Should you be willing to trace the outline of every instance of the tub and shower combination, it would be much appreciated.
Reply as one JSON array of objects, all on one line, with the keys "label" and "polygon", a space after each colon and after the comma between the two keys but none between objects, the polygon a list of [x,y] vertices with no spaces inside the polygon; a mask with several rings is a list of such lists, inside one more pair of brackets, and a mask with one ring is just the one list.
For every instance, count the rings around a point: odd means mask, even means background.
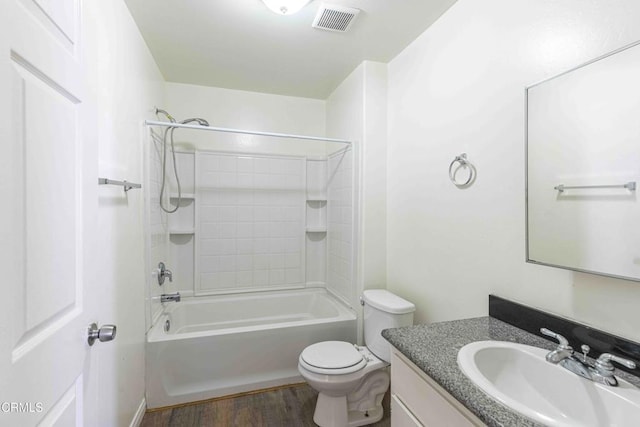
[{"label": "tub and shower combination", "polygon": [[[322,160],[300,152],[288,157],[281,154],[219,153],[208,146],[178,157],[183,185],[179,211],[165,216],[158,208],[158,194],[165,192],[165,203],[178,198],[169,178],[165,188],[164,177],[173,168],[164,166],[161,151],[174,159],[166,141],[161,145],[157,144],[148,154],[147,195],[149,240],[148,262],[151,269],[167,256],[174,275],[174,283],[158,287],[158,279],[150,279],[146,357],[146,399],[148,408],[159,408],[304,381],[297,368],[299,354],[309,345],[326,340],[357,342],[357,314],[346,302],[354,303],[353,256],[354,168],[349,148],[327,153]],[[228,232],[230,226],[224,221],[249,229],[270,231],[252,243]],[[159,293],[170,293],[168,289],[182,291],[182,301],[159,304]],[[247,208],[241,200],[250,191],[260,194],[263,205]],[[185,127],[195,130],[217,130],[204,122],[193,126],[187,118],[187,124],[171,123],[174,128]],[[250,210],[271,216],[251,221]],[[253,178],[239,167],[253,163]],[[228,207],[238,213],[238,220],[225,216]],[[228,164],[238,165],[237,175],[230,175]],[[219,194],[227,205],[217,202]],[[237,277],[237,282],[227,282],[230,277]],[[307,137],[316,143],[321,137]],[[163,135],[173,137],[173,129]],[[232,260],[226,267],[221,260]],[[162,122],[147,122],[152,127]],[[226,129],[225,133],[242,131]],[[251,135],[261,133],[245,131]]]},{"label": "tub and shower combination", "polygon": [[356,314],[323,289],[304,289],[293,291],[281,291],[223,296],[194,298],[169,306],[156,322],[148,334],[147,359],[147,403],[149,408],[156,408],[303,381],[297,370],[297,361],[300,353],[307,345],[326,340],[339,340],[355,342]]}]

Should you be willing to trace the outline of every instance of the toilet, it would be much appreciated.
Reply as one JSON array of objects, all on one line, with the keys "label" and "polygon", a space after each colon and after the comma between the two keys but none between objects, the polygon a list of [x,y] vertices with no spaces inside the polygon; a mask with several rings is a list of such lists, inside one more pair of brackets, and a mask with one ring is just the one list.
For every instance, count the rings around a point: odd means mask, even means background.
[{"label": "toilet", "polygon": [[415,305],[385,290],[365,290],[362,299],[364,307],[364,331],[365,347],[342,341],[326,341],[310,345],[303,350],[299,357],[298,370],[307,383],[319,393],[313,419],[315,423],[322,427],[338,427],[367,425],[379,421],[383,415],[382,400],[389,386],[389,374],[388,369],[390,358],[390,344],[380,335],[383,329],[412,325]]}]

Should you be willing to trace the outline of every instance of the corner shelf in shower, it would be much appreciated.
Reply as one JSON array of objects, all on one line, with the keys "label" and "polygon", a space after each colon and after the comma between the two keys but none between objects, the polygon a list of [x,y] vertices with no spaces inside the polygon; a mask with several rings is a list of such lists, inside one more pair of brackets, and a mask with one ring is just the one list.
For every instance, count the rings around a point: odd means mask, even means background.
[{"label": "corner shelf in shower", "polygon": [[[316,193],[316,194],[308,196],[306,203],[306,234],[326,234],[327,230],[326,211],[327,202],[326,200],[326,196]],[[315,239],[319,238],[321,237],[316,235]]]},{"label": "corner shelf in shower", "polygon": [[314,227],[307,227],[306,229],[306,233],[325,233],[327,232],[327,228],[322,226],[318,226]]},{"label": "corner shelf in shower", "polygon": [[170,235],[191,235],[195,234],[195,229],[170,229],[169,232]]},{"label": "corner shelf in shower", "polygon": [[[186,200],[194,200],[195,198],[195,194],[193,193],[182,193],[181,195],[181,199]],[[178,199],[178,193],[171,193],[170,195],[170,199]]]},{"label": "corner shelf in shower", "polygon": [[[169,234],[172,236],[195,236],[195,212],[196,198],[194,193],[182,192],[180,198],[180,207],[177,212],[169,216]],[[178,192],[171,192],[169,195],[171,205],[175,207],[178,203]]]}]

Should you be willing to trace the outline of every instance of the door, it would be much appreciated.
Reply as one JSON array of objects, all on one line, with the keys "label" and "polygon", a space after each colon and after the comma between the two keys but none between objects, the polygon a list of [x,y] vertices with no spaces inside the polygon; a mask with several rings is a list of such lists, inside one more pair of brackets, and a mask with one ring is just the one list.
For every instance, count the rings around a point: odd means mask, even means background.
[{"label": "door", "polygon": [[95,212],[90,212],[97,189],[95,174],[95,149],[88,144],[81,125],[83,99],[82,88],[83,75],[80,58],[80,0],[3,0],[0,16],[0,174],[0,261],[2,276],[2,307],[0,317],[0,425],[22,426],[41,425],[73,426],[83,424],[84,387],[90,366],[87,338],[87,298],[91,290],[87,284],[86,249]]}]

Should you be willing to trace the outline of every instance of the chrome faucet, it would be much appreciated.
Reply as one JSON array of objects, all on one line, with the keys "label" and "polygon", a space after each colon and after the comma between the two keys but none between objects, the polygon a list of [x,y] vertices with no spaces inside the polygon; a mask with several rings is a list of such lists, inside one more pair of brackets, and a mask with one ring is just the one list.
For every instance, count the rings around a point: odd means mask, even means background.
[{"label": "chrome faucet", "polygon": [[563,360],[567,359],[572,357],[574,352],[572,347],[569,344],[567,339],[561,335],[554,332],[550,330],[545,328],[541,328],[540,331],[542,334],[553,338],[558,340],[559,344],[557,348],[546,355],[546,360],[551,363],[557,364]]},{"label": "chrome faucet", "polygon": [[607,353],[603,353],[595,362],[592,375],[592,380],[610,386],[617,386],[618,382],[614,374],[614,367],[610,361],[614,361],[630,369],[635,369],[636,365],[633,361],[626,359]]},{"label": "chrome faucet", "polygon": [[589,346],[585,345],[580,346],[583,353],[582,361],[575,357],[573,348],[569,345],[568,340],[563,336],[545,328],[541,328],[540,332],[544,335],[551,337],[558,340],[559,344],[557,348],[547,354],[546,359],[549,363],[558,364],[564,368],[580,376],[589,380],[610,386],[617,386],[618,382],[614,375],[615,369],[611,362],[612,361],[619,363],[630,369],[635,369],[636,365],[633,361],[607,353],[602,353],[594,363],[590,363],[587,359],[587,355],[590,350]]},{"label": "chrome faucet", "polygon": [[162,294],[160,295],[162,304],[163,303],[168,302],[178,302],[182,299],[179,292],[174,292],[176,293],[168,294]]}]

